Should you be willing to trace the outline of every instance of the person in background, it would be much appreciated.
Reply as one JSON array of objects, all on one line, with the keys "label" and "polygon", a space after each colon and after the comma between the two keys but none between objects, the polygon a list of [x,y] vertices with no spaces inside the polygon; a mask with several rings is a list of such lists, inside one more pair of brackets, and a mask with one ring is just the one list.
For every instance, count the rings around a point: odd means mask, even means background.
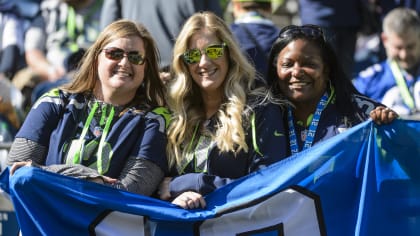
[{"label": "person in background", "polygon": [[172,52],[175,39],[185,21],[193,14],[197,12],[206,10],[215,12],[217,15],[222,16],[222,9],[218,0],[159,0],[123,0],[104,0],[101,17],[101,28],[116,20],[121,18],[133,20],[142,23],[149,29],[153,37],[156,39],[157,45],[161,53],[160,69],[164,80],[170,79],[167,74],[172,58]]},{"label": "person in background", "polygon": [[164,148],[167,142],[166,127],[165,90],[158,72],[158,52],[154,40],[144,26],[125,20],[121,20],[110,24],[87,51],[71,83],[44,94],[33,106],[27,116],[12,145],[8,158],[8,164],[12,175],[23,166],[35,166],[52,172],[100,183],[139,194],[150,195],[156,190],[167,170],[167,160]]},{"label": "person in background", "polygon": [[364,0],[348,0],[344,1],[330,0],[299,0],[299,14],[302,25],[311,24],[318,25],[324,30],[326,38],[331,44],[337,55],[337,59],[343,68],[347,78],[352,78],[354,75],[354,59],[356,44],[358,33],[362,24],[362,5]]},{"label": "person in background", "polygon": [[0,2],[0,30],[1,34],[0,45],[0,71],[1,77],[6,79],[11,80],[17,71],[25,67],[26,63],[24,57],[24,36],[25,32],[29,26],[29,20],[26,15],[30,13],[29,11],[21,11],[20,5],[26,4],[26,8],[33,8],[37,11],[36,5],[40,4],[35,1],[36,0],[30,1],[29,0],[16,2],[18,1],[5,0]]},{"label": "person in background", "polygon": [[36,80],[31,97],[32,104],[44,93],[53,88],[63,84],[69,81],[69,77],[76,67],[85,50],[95,41],[100,31],[99,24],[102,0],[45,0],[41,2],[41,10],[37,17],[33,20],[25,35],[25,57],[30,71],[29,76],[26,80]]},{"label": "person in background", "polygon": [[301,26],[289,25],[281,30],[279,37],[273,45],[269,58],[268,81],[274,95],[285,98],[292,104],[288,106],[284,119],[289,131],[289,142],[291,154],[295,154],[316,144],[332,137],[372,117],[376,123],[389,123],[397,117],[396,113],[390,109],[360,94],[352,84],[350,79],[346,75],[337,59],[335,52],[327,41],[321,28],[314,25],[305,25]]},{"label": "person in background", "polygon": [[165,178],[160,187],[160,199],[169,200],[176,205],[189,209],[207,206],[203,196],[232,181],[280,160],[288,156],[286,135],[283,124],[279,119],[283,115],[282,108],[284,101],[271,99],[269,91],[262,87],[251,91],[255,78],[255,69],[241,51],[228,26],[220,17],[210,12],[201,12],[193,15],[186,22],[177,38],[174,48],[174,57],[172,68],[175,78],[169,82],[168,104],[173,116],[168,131],[168,140],[167,153],[170,164],[176,172],[170,177]]},{"label": "person in background", "polygon": [[267,70],[268,56],[272,45],[276,39],[280,30],[269,17],[271,13],[271,0],[232,0],[232,9],[234,18],[234,22],[230,26],[233,33],[236,37],[242,49],[251,60],[259,74],[264,78]]},{"label": "person in background", "polygon": [[416,116],[420,111],[420,18],[417,12],[409,8],[404,8],[400,7],[394,9],[387,14],[383,21],[383,30],[381,37],[386,53],[387,59],[377,64],[372,65],[361,72],[353,81],[356,88],[363,94],[393,109],[400,115],[404,117]]}]

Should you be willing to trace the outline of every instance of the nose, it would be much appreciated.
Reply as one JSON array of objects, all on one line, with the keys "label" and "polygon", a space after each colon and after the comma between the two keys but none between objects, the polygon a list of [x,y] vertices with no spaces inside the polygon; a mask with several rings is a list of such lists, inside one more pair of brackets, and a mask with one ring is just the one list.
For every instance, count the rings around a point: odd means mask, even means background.
[{"label": "nose", "polygon": [[124,53],[122,58],[119,60],[119,65],[120,63],[123,64],[129,63],[130,65],[130,61],[128,59],[128,54],[126,53]]},{"label": "nose", "polygon": [[406,59],[406,58],[408,54],[408,53],[407,49],[401,49],[398,54],[399,58],[403,60]]},{"label": "nose", "polygon": [[304,72],[302,68],[298,65],[294,65],[292,69],[292,76],[295,77],[302,77],[304,74]]},{"label": "nose", "polygon": [[207,55],[205,52],[201,51],[201,55],[199,63],[199,65],[203,65],[209,63],[211,60]]}]

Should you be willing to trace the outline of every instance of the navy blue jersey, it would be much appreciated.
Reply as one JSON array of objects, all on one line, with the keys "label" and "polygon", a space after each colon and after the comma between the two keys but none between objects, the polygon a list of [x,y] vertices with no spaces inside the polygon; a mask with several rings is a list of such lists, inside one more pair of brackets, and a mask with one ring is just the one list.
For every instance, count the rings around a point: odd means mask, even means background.
[{"label": "navy blue jersey", "polygon": [[257,108],[253,111],[255,116],[254,123],[252,117],[246,130],[246,142],[249,148],[248,152],[242,151],[236,154],[229,152],[221,152],[214,142],[209,144],[206,153],[203,170],[197,169],[196,160],[192,160],[183,170],[183,174],[174,178],[170,184],[170,188],[171,196],[176,196],[183,192],[190,190],[198,192],[202,194],[206,194],[236,179],[283,159],[288,156],[287,137],[282,119],[283,115],[283,111],[279,106],[272,104],[268,104]]},{"label": "navy blue jersey", "polygon": [[[322,141],[326,140],[339,134],[369,119],[371,111],[381,104],[368,98],[364,96],[357,95],[353,95],[352,101],[357,108],[357,112],[350,116],[344,116],[339,112],[335,103],[335,98],[330,101],[322,112],[316,131],[314,139],[313,144],[314,145]],[[300,150],[302,150],[303,144],[306,137],[307,129],[308,128],[296,121],[294,121],[294,125],[297,138],[297,142]],[[287,118],[285,115],[285,121],[287,124]],[[347,109],[351,109],[348,105]]]},{"label": "navy blue jersey", "polygon": [[[28,139],[48,148],[48,153],[44,160],[44,165],[63,164],[67,162],[69,148],[75,140],[79,138],[88,116],[88,102],[85,96],[81,94],[71,94],[65,93],[61,90],[55,89],[46,94],[37,101],[29,112],[23,125],[15,137]],[[101,155],[108,155],[107,169],[104,175],[114,178],[118,177],[126,162],[129,156],[133,156],[151,161],[160,167],[163,171],[167,172],[167,161],[165,149],[167,141],[165,130],[166,122],[164,117],[151,111],[140,111],[135,107],[131,107],[116,115],[104,140],[104,150]],[[87,162],[92,162],[91,158],[96,158],[95,155],[91,155],[92,149],[99,148],[93,144],[99,142],[100,136],[94,133],[96,132],[93,122],[84,138],[84,144],[82,154],[83,160],[81,164],[88,166]],[[89,146],[95,146],[91,149]]]}]

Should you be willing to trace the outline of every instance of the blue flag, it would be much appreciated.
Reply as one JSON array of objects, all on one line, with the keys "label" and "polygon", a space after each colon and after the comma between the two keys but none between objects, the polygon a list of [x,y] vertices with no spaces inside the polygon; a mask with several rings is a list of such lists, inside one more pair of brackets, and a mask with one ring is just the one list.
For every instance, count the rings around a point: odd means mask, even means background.
[{"label": "blue flag", "polygon": [[184,210],[164,201],[130,193],[94,183],[59,175],[30,167],[22,167],[10,178],[7,168],[0,177],[0,187],[10,194],[23,235],[225,235],[282,235],[286,236],[315,235],[355,235],[359,236],[378,235],[420,235],[420,121],[397,120],[389,125],[376,126],[372,121],[367,121],[345,132],[264,169],[253,173],[219,189],[206,196],[207,209]]}]

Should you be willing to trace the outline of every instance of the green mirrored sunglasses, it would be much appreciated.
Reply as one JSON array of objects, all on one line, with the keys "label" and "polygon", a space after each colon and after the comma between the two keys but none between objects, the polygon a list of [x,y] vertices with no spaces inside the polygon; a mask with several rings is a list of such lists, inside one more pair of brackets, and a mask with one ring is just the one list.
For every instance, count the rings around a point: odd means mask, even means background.
[{"label": "green mirrored sunglasses", "polygon": [[182,56],[185,63],[189,64],[193,64],[199,62],[202,56],[202,52],[206,55],[211,59],[214,60],[219,58],[223,56],[225,47],[227,46],[226,43],[216,44],[210,45],[202,50],[202,51],[196,48],[185,51]]}]

